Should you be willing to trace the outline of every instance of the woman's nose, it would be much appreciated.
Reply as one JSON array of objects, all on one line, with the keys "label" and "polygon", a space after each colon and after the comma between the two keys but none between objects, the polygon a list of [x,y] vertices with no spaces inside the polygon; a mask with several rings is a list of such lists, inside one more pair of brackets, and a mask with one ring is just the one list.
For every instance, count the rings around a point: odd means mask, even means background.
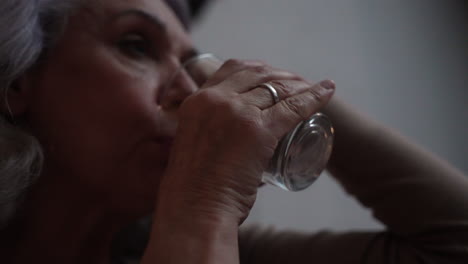
[{"label": "woman's nose", "polygon": [[197,90],[222,66],[223,62],[211,53],[204,53],[193,56],[181,64],[176,58],[170,63],[175,70],[170,72],[175,72],[169,77],[168,84],[165,86],[158,102],[162,107],[167,109],[177,107],[189,96]]},{"label": "woman's nose", "polygon": [[167,109],[171,109],[178,108],[186,98],[198,90],[198,87],[193,80],[185,70],[181,69],[174,74],[168,81],[168,83],[161,95],[159,104],[162,108]]}]

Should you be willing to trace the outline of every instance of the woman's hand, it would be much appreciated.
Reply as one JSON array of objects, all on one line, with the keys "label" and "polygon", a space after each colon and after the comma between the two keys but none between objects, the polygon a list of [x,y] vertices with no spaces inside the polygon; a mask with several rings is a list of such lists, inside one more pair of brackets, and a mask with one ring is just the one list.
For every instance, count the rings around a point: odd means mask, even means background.
[{"label": "woman's hand", "polygon": [[[279,140],[300,122],[310,117],[329,101],[334,91],[334,83],[326,80],[320,84],[311,84],[294,74],[265,65],[259,62],[249,61],[229,60],[206,82],[202,89],[186,99],[179,109],[179,126],[171,153],[167,172],[162,181],[159,197],[159,206],[169,203],[181,210],[187,210],[197,215],[202,215],[208,219],[226,217],[235,222],[240,223],[246,218],[255,200],[257,189],[261,181],[261,175],[272,156]],[[274,104],[272,96],[267,89],[258,86],[266,81],[277,90],[281,102]]]},{"label": "woman's hand", "polygon": [[[186,263],[188,259],[192,263],[222,263],[231,264],[238,263],[238,226],[247,216],[255,200],[262,173],[272,156],[279,140],[299,123],[314,114],[329,101],[334,91],[334,83],[326,80],[320,84],[310,84],[294,74],[267,66],[259,62],[230,60],[223,65],[205,84],[202,89],[187,98],[179,108],[179,125],[171,152],[168,167],[160,184],[154,216],[151,237],[142,263]],[[258,86],[267,82],[276,88],[281,101],[275,104],[269,90]]]}]

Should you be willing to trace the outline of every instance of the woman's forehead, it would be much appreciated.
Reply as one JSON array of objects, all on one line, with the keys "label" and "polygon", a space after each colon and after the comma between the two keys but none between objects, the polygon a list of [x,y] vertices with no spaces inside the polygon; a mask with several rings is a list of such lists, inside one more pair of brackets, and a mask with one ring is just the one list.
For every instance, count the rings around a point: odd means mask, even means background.
[{"label": "woman's forehead", "polygon": [[173,11],[185,27],[188,28],[190,24],[190,13],[189,6],[187,0],[164,0]]},{"label": "woman's forehead", "polygon": [[187,0],[97,0],[87,0],[85,5],[87,10],[104,19],[108,16],[112,16],[120,12],[130,9],[142,10],[160,19],[164,19],[167,15],[167,11],[171,10],[185,28],[188,29],[190,22],[190,12]]}]

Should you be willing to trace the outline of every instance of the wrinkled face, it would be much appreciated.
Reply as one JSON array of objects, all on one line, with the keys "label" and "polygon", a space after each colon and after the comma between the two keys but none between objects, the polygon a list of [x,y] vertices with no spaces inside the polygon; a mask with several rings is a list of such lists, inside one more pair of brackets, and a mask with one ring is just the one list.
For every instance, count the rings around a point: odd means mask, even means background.
[{"label": "wrinkled face", "polygon": [[177,17],[163,0],[100,0],[90,2],[71,17],[64,35],[44,62],[34,74],[31,101],[27,114],[27,122],[44,147],[46,160],[44,174],[50,181],[61,184],[71,192],[81,192],[83,196],[116,210],[130,210],[134,207],[141,207],[134,210],[149,210],[156,197],[158,183],[163,175],[169,153],[171,142],[175,134],[178,105],[197,88],[186,75],[182,74],[171,87],[167,87],[169,77],[174,73],[184,59],[193,55],[191,40]]}]

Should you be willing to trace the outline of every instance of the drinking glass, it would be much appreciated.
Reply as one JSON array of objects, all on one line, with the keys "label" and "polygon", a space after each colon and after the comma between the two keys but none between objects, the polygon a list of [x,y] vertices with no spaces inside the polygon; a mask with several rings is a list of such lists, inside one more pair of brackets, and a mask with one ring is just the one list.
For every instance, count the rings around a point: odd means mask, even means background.
[{"label": "drinking glass", "polygon": [[[316,113],[307,120],[300,123],[291,131],[281,139],[267,168],[262,175],[262,181],[279,187],[285,190],[292,191],[300,191],[310,186],[319,176],[325,168],[331,154],[332,150],[334,134],[334,130],[330,121],[323,113]],[[204,53],[193,57],[185,61],[174,75],[169,79],[168,85],[172,85],[173,82],[181,72],[186,71],[196,84],[201,87],[208,78],[222,66],[223,62],[212,54]]]}]

